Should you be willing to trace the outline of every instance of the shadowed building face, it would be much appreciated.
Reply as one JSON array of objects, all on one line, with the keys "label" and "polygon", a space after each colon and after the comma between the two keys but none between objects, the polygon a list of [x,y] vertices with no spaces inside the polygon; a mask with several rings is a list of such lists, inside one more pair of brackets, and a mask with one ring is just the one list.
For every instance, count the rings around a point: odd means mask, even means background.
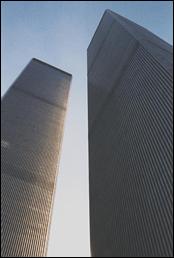
[{"label": "shadowed building face", "polygon": [[57,173],[57,166],[60,155],[60,151],[63,134],[63,128],[66,111],[69,90],[71,79],[71,75],[65,72],[44,63],[36,59],[32,60],[12,86],[3,99],[1,105],[1,186],[1,256],[5,257],[9,256],[14,257],[41,257],[46,255],[49,229],[51,218],[51,213]]},{"label": "shadowed building face", "polygon": [[172,150],[173,142],[172,134],[173,130],[172,101],[173,101],[172,50],[171,46],[150,32],[134,23],[110,11],[106,11],[103,16],[88,49],[88,94],[89,138],[89,162],[90,184],[90,210],[92,255],[98,257],[159,257],[171,257],[173,253],[173,199],[172,192],[173,154]]}]

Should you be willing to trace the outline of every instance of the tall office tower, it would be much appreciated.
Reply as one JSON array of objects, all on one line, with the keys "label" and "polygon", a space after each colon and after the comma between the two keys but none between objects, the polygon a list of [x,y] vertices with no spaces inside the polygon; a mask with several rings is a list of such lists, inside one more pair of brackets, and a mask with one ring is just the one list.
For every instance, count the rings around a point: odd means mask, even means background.
[{"label": "tall office tower", "polygon": [[67,104],[71,75],[36,59],[32,60],[12,86],[3,99],[1,105],[2,110],[1,113],[1,257],[41,257],[46,255],[53,200],[56,183],[58,161],[60,157],[60,151],[63,134],[63,128]]},{"label": "tall office tower", "polygon": [[144,28],[108,10],[104,14],[91,42],[88,49],[88,93],[89,115],[89,154],[91,237],[92,255],[98,257],[171,257],[173,253],[173,184],[172,180],[173,166],[172,152],[173,140],[172,136],[173,132],[172,117],[173,109],[172,78],[172,47],[168,44]]}]

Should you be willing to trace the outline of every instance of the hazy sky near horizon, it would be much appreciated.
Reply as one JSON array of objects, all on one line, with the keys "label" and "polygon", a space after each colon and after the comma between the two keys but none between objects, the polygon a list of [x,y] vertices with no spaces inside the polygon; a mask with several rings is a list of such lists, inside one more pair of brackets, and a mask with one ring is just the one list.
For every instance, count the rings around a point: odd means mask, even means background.
[{"label": "hazy sky near horizon", "polygon": [[90,257],[89,218],[88,149],[87,95],[87,48],[101,18],[106,8],[110,9],[145,27],[163,39],[172,44],[173,40],[172,28],[173,20],[172,1],[82,1],[78,2],[50,1],[1,1],[2,20],[1,27],[2,42],[1,49],[2,53],[1,66],[1,97],[6,91],[23,69],[33,57],[38,58],[50,64],[58,67],[72,74],[73,78],[70,92],[68,110],[66,120],[64,137],[61,156],[61,162],[60,166],[51,227],[50,238],[48,249],[48,256],[57,257]]}]

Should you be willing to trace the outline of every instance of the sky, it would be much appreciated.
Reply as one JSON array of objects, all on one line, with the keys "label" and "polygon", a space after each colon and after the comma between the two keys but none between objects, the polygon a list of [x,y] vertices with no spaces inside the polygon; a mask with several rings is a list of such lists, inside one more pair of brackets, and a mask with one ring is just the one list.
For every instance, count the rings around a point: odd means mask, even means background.
[{"label": "sky", "polygon": [[23,69],[33,57],[37,58],[66,71],[72,74],[73,76],[69,98],[61,157],[55,197],[48,249],[48,257],[90,257],[89,209],[89,192],[88,169],[88,131],[87,108],[87,48],[101,18],[106,9],[110,9],[143,26],[151,31],[172,45],[173,39],[173,12],[172,1],[82,1],[78,2],[74,1],[9,1],[1,1],[1,36],[2,40],[1,49],[2,56],[1,61],[1,97],[6,91]]}]

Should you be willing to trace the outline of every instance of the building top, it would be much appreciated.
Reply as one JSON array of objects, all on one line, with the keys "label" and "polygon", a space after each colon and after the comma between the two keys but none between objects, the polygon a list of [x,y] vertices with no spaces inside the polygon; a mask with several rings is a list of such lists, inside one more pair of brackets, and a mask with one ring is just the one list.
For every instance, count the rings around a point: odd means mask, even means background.
[{"label": "building top", "polygon": [[72,75],[60,69],[33,57],[31,60],[14,82],[11,87],[16,90],[20,91],[21,93],[29,95],[41,100],[48,104],[62,109],[66,109],[67,102],[70,85],[71,79],[72,79]]},{"label": "building top", "polygon": [[171,73],[173,70],[173,60],[172,55],[173,51],[173,47],[169,44],[148,30],[143,27],[112,11],[107,9],[104,13],[102,18],[96,30],[88,48],[88,51],[90,51],[91,46],[94,42],[94,38],[98,37],[98,34],[103,34],[103,39],[101,36],[101,43],[109,33],[111,29],[112,26],[114,26],[114,23],[118,23],[136,40],[157,60],[158,60],[163,67],[169,72]]},{"label": "building top", "polygon": [[49,66],[49,67],[57,70],[64,73],[69,76],[72,77],[72,74],[69,73],[63,70],[62,70],[59,68],[49,64],[41,60],[36,58],[32,58],[32,61],[35,61],[47,66]]}]

